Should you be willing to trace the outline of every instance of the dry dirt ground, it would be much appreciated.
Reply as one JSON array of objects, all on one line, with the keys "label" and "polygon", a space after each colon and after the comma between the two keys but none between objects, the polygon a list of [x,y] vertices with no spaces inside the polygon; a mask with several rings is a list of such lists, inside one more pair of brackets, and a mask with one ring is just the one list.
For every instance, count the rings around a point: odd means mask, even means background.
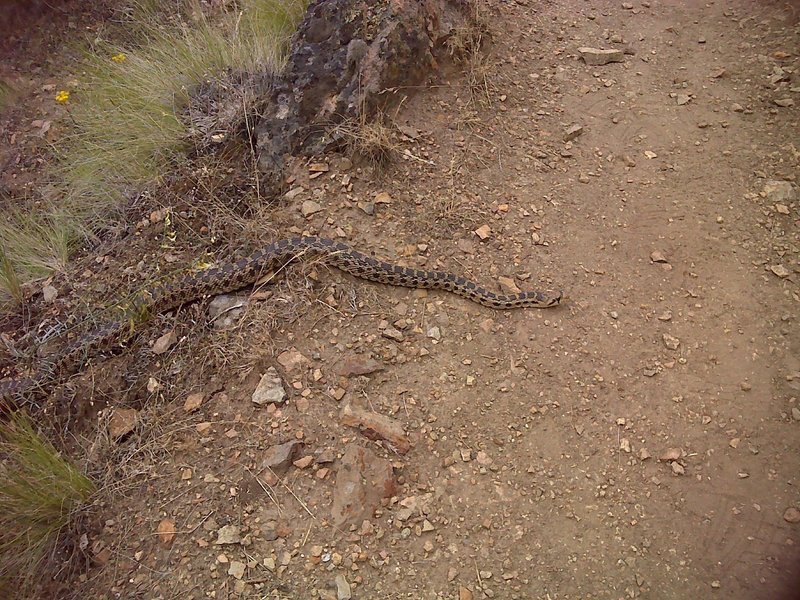
[{"label": "dry dirt ground", "polygon": [[[137,410],[135,431],[112,446],[101,437],[86,449],[109,456],[120,485],[97,510],[102,525],[87,535],[87,569],[63,586],[82,598],[449,598],[583,599],[790,598],[800,555],[800,498],[800,355],[798,351],[798,200],[799,12],[786,3],[662,1],[543,3],[519,0],[492,4],[493,42],[468,81],[457,68],[407,99],[395,117],[400,155],[378,171],[331,156],[316,159],[330,168],[320,176],[301,164],[291,186],[304,190],[262,213],[269,239],[303,232],[335,237],[396,262],[463,273],[489,285],[510,277],[522,288],[565,289],[570,301],[558,309],[496,312],[442,292],[424,293],[366,283],[320,266],[302,266],[256,297],[231,331],[205,326],[205,304],[157,321],[144,335],[147,343],[174,329],[177,341],[154,360],[121,355],[94,361],[74,386],[100,401]],[[337,528],[330,510],[354,446],[369,449],[368,466],[393,470],[397,486],[375,511]],[[412,445],[406,453],[344,424],[340,408],[349,402],[396,420]],[[256,406],[251,399],[256,382],[274,366],[289,397],[283,405]],[[297,463],[278,476],[262,470],[268,448],[301,440]],[[137,269],[136,255],[109,253],[104,260],[84,263],[107,278]],[[623,62],[591,67],[576,57],[579,46],[625,49]],[[381,369],[363,376],[347,374],[352,366]],[[146,342],[130,352],[150,356]]]}]

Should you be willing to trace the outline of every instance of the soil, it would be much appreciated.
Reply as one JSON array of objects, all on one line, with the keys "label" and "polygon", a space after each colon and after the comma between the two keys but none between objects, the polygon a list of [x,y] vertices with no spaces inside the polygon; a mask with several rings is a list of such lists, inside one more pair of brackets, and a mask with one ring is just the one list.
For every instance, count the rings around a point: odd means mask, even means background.
[{"label": "soil", "polygon": [[[800,556],[800,523],[790,508],[800,506],[799,208],[798,197],[798,10],[787,3],[519,1],[491,3],[491,40],[480,64],[450,68],[436,83],[409,95],[395,115],[396,159],[380,169],[332,155],[296,166],[291,187],[304,189],[264,208],[253,225],[268,239],[304,233],[335,237],[394,262],[455,272],[492,286],[509,277],[522,289],[564,289],[570,300],[558,309],[494,311],[442,292],[429,293],[369,284],[316,264],[292,268],[279,283],[259,289],[230,330],[207,327],[204,302],[156,320],[128,350],[94,362],[51,398],[51,407],[71,398],[87,469],[105,465],[109,490],[95,512],[100,524],[86,535],[87,568],[60,583],[53,595],[98,598],[404,598],[678,599],[719,596],[747,600],[792,597]],[[188,251],[163,252],[164,228],[158,216],[101,255],[83,257],[77,274],[56,279],[56,287],[98,277],[112,290],[161,265],[193,259]],[[362,519],[336,526],[331,511],[352,445],[369,449],[371,466],[390,464],[396,489]],[[348,402],[389,418],[407,433],[409,452],[345,424],[341,409]],[[283,405],[255,405],[250,397],[267,368],[274,366],[289,398]],[[261,469],[268,449],[293,440],[303,444],[279,476]],[[623,49],[622,62],[590,66],[577,57],[580,46]],[[4,141],[30,128],[18,111],[3,127]],[[103,434],[113,412],[115,426],[133,430],[116,441]],[[150,344],[172,330],[175,341],[155,357]],[[348,364],[381,369],[364,375],[342,375]],[[777,197],[773,181],[788,182],[788,198]],[[306,201],[319,203],[319,212],[300,214]],[[186,236],[204,223],[184,218]],[[3,182],[15,185],[13,160]],[[216,543],[234,530],[232,543]]]}]

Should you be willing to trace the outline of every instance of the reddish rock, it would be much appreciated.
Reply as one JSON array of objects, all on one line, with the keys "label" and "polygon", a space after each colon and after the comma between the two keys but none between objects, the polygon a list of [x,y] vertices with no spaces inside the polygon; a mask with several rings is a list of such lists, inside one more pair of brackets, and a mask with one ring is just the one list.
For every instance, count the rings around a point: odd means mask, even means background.
[{"label": "reddish rock", "polygon": [[411,448],[411,444],[400,422],[389,417],[354,406],[349,403],[342,407],[340,414],[340,420],[344,425],[357,428],[366,437],[373,440],[386,440],[399,454],[406,454]]},{"label": "reddish rock", "polygon": [[347,357],[338,365],[337,373],[342,376],[347,377],[365,375],[379,371],[383,369],[383,365],[379,362],[373,359],[354,354]]},{"label": "reddish rock", "polygon": [[351,524],[360,524],[364,519],[372,517],[374,511],[380,504],[381,499],[393,496],[396,492],[396,483],[390,462],[377,456],[368,449],[351,444],[347,449],[342,459],[336,476],[332,512],[333,520],[338,527]]}]

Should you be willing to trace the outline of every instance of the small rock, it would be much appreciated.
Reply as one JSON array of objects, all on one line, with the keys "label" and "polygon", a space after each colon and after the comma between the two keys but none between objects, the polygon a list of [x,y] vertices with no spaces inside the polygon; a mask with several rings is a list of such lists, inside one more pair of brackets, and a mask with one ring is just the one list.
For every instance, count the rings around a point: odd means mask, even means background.
[{"label": "small rock", "polygon": [[792,407],[791,411],[792,417],[792,419],[796,421],[800,421],[800,408],[796,407]]},{"label": "small rock", "polygon": [[473,232],[482,240],[485,240],[489,238],[491,234],[491,228],[485,224],[480,227]]},{"label": "small rock", "polygon": [[683,475],[685,474],[685,470],[683,466],[678,462],[674,461],[670,463],[671,468],[674,474],[679,475]]},{"label": "small rock", "polygon": [[337,369],[337,373],[342,376],[347,377],[365,375],[379,371],[383,369],[383,364],[371,358],[365,358],[359,355],[350,355],[344,359]]},{"label": "small rock", "polygon": [[159,524],[157,528],[158,539],[162,544],[167,545],[171,544],[176,534],[175,524],[174,521],[167,519],[163,519]]},{"label": "small rock", "polygon": [[371,216],[375,214],[375,204],[372,202],[358,202],[357,206],[361,210],[366,214]]},{"label": "small rock", "polygon": [[769,268],[771,272],[780,278],[785,278],[789,276],[791,272],[787,268],[782,265],[771,265]]},{"label": "small rock", "polygon": [[790,203],[795,199],[796,193],[792,185],[789,181],[775,180],[767,180],[764,185],[762,191],[768,200],[773,203]]},{"label": "small rock", "polygon": [[277,361],[287,372],[291,372],[300,366],[308,363],[310,361],[305,356],[295,349],[291,349],[283,352],[277,356]]},{"label": "small rock", "polygon": [[678,105],[684,105],[688,104],[691,100],[691,96],[688,96],[690,95],[683,93],[681,93],[676,95],[676,101]]},{"label": "small rock", "polygon": [[204,399],[204,394],[200,392],[189,394],[185,401],[183,408],[185,412],[190,413],[198,409],[201,405]]},{"label": "small rock", "polygon": [[321,205],[311,200],[307,200],[302,203],[300,210],[302,215],[307,218],[323,210],[322,209]]},{"label": "small rock", "polygon": [[43,299],[45,303],[52,303],[57,298],[58,292],[56,288],[51,285],[47,285],[42,288]]},{"label": "small rock", "polygon": [[468,588],[463,586],[459,586],[459,593],[458,600],[473,600],[474,596],[472,591]]},{"label": "small rock", "polygon": [[388,498],[396,494],[397,488],[392,466],[388,460],[378,457],[369,449],[350,444],[342,457],[336,477],[331,514],[338,528],[347,523],[358,524],[371,517],[383,498]]},{"label": "small rock", "polygon": [[578,124],[573,124],[566,129],[563,137],[564,141],[570,141],[575,139],[583,134],[584,130],[583,126]]},{"label": "small rock", "polygon": [[666,347],[671,350],[677,350],[680,345],[680,340],[677,338],[669,334],[663,334],[662,336],[663,342]]},{"label": "small rock", "polygon": [[286,400],[287,396],[280,377],[274,367],[269,367],[266,372],[261,378],[251,398],[253,403],[258,405],[273,404],[281,404]]},{"label": "small rock", "polygon": [[774,99],[774,104],[780,107],[790,107],[794,105],[794,100],[791,98],[785,97],[787,98]]},{"label": "small rock", "polygon": [[133,430],[138,420],[138,413],[135,409],[115,408],[109,421],[108,426],[108,431],[109,435],[113,440],[117,440],[125,436]]},{"label": "small rock", "polygon": [[342,408],[340,414],[340,420],[345,426],[358,428],[360,433],[369,439],[376,440],[386,440],[400,454],[406,454],[411,448],[411,444],[400,422],[390,417],[366,410],[352,405],[348,402]]},{"label": "small rock", "polygon": [[331,169],[327,163],[309,163],[309,172],[314,173],[322,173],[327,172]]},{"label": "small rock", "polygon": [[392,202],[392,199],[389,193],[385,192],[380,192],[375,195],[373,199],[373,203],[378,204],[388,204]]},{"label": "small rock", "polygon": [[624,55],[622,50],[614,49],[600,49],[589,47],[581,47],[577,49],[581,57],[587,65],[603,65],[615,62],[624,62]]},{"label": "small rock", "polygon": [[775,210],[780,214],[787,215],[791,214],[788,206],[784,204],[778,203],[775,204]]},{"label": "small rock", "polygon": [[301,194],[306,190],[301,186],[293,188],[284,194],[284,198],[288,200],[292,200]]},{"label": "small rock", "polygon": [[311,465],[314,460],[314,456],[308,455],[294,461],[293,464],[296,468],[300,469],[304,469]]},{"label": "small rock", "polygon": [[710,583],[711,587],[715,589],[719,589],[721,586],[721,584],[719,580],[715,580]]},{"label": "small rock", "polygon": [[733,103],[730,107],[731,111],[740,113],[744,111],[744,108],[741,104],[737,103]]},{"label": "small rock", "polygon": [[668,448],[659,458],[659,460],[664,461],[674,461],[679,460],[682,454],[680,448]]},{"label": "small rock", "polygon": [[631,453],[632,450],[631,447],[630,441],[626,438],[622,438],[620,441],[620,450],[621,450],[627,453]]},{"label": "small rock", "polygon": [[390,325],[381,331],[382,336],[397,342],[401,342],[405,339],[403,333],[394,327]]},{"label": "small rock", "polygon": [[303,446],[302,442],[294,440],[286,443],[270,447],[265,453],[260,465],[261,470],[269,470],[279,476],[285,474],[296,459]]},{"label": "small rock", "polygon": [[228,570],[228,574],[240,580],[244,577],[246,566],[245,564],[239,561],[231,561]]},{"label": "small rock", "polygon": [[784,520],[790,523],[800,523],[800,509],[793,507],[789,507],[784,511],[783,516]]},{"label": "small rock", "polygon": [[657,317],[659,321],[667,322],[671,321],[673,317],[673,315],[671,311],[668,310],[662,313]]},{"label": "small rock", "polygon": [[153,344],[151,349],[154,354],[159,355],[168,351],[177,340],[177,334],[173,331],[171,331],[159,337]]},{"label": "small rock", "polygon": [[521,291],[512,278],[504,277],[499,277],[498,282],[500,286],[504,293],[509,294],[517,294],[521,292]]},{"label": "small rock", "polygon": [[217,538],[214,543],[217,545],[239,544],[241,542],[240,529],[238,526],[232,525],[227,525],[218,529],[217,534]]},{"label": "small rock", "polygon": [[661,251],[656,250],[650,253],[650,257],[651,261],[655,263],[666,263],[668,262],[665,256]]},{"label": "small rock", "polygon": [[335,578],[335,582],[337,590],[337,600],[351,600],[352,596],[351,588],[344,575],[340,573]]},{"label": "small rock", "polygon": [[431,326],[426,333],[427,337],[437,341],[441,340],[441,336],[442,337],[440,328],[437,326]]},{"label": "small rock", "polygon": [[230,294],[222,294],[213,298],[208,307],[209,320],[212,321],[216,329],[227,329],[235,326],[248,303],[247,297]]},{"label": "small rock", "polygon": [[645,448],[641,448],[639,452],[639,459],[643,461],[651,458],[651,455],[649,451]]}]

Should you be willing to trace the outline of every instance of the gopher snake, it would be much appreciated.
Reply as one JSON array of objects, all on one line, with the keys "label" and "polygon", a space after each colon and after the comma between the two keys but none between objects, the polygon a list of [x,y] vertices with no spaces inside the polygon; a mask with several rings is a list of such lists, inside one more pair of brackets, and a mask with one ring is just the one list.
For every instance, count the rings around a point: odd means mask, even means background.
[{"label": "gopher snake", "polygon": [[[134,309],[152,314],[168,311],[205,295],[229,292],[254,283],[266,272],[300,258],[313,257],[322,259],[325,263],[363,279],[396,286],[426,289],[443,289],[483,305],[497,309],[510,309],[528,307],[546,308],[558,305],[562,300],[562,293],[547,295],[537,291],[523,292],[511,295],[498,295],[464,278],[446,272],[421,270],[380,261],[356,251],[347,245],[330,239],[315,237],[296,237],[278,241],[240,260],[190,274],[171,282],[153,286],[143,291],[133,302]],[[0,401],[22,398],[54,381],[59,374],[66,374],[78,368],[84,357],[113,342],[124,335],[130,324],[128,319],[120,318],[105,323],[74,340],[52,358],[43,362],[30,377],[0,381]]]}]

